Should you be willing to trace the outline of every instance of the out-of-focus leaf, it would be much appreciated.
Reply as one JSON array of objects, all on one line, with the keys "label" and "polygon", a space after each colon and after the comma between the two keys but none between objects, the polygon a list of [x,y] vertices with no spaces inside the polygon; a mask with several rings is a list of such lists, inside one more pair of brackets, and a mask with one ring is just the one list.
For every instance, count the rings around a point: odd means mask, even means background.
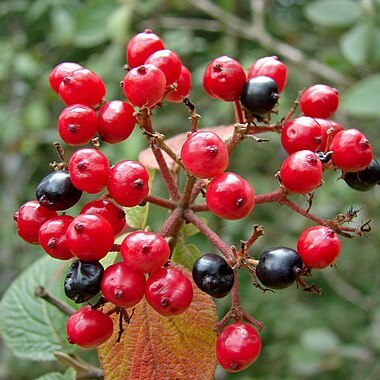
[{"label": "out-of-focus leaf", "polygon": [[201,256],[201,252],[195,244],[186,244],[181,238],[177,243],[173,251],[172,255],[171,260],[182,265],[188,269],[191,270],[193,266],[195,260]]},{"label": "out-of-focus leaf", "polygon": [[29,21],[34,22],[38,21],[41,17],[43,17],[52,5],[52,0],[36,0],[32,2],[28,8],[26,15],[26,17]]},{"label": "out-of-focus leaf", "polygon": [[66,45],[72,41],[75,33],[75,23],[72,14],[63,8],[61,7],[54,7],[51,13],[52,33],[50,37],[53,43],[59,45]]},{"label": "out-of-focus leaf", "polygon": [[301,342],[304,347],[311,351],[317,352],[323,354],[323,353],[327,354],[329,352],[336,350],[339,346],[339,340],[335,333],[331,330],[326,328],[312,328],[314,329],[309,329],[303,332],[301,336]]},{"label": "out-of-focus leaf", "polygon": [[50,120],[49,119],[49,111],[45,103],[41,98],[37,97],[38,98],[31,99],[30,103],[26,105],[23,113],[23,117],[25,125],[34,130],[40,130],[48,128]]},{"label": "out-of-focus leaf", "polygon": [[107,26],[106,26],[109,36],[117,43],[121,45],[125,45],[126,41],[126,37],[129,33],[130,24],[132,15],[136,5],[136,3],[134,0],[130,0],[115,9],[108,19]]},{"label": "out-of-focus leaf", "polygon": [[68,370],[63,373],[58,372],[54,372],[48,373],[44,375],[37,378],[36,380],[73,380],[77,377],[75,377],[75,372],[73,369],[69,368]]}]

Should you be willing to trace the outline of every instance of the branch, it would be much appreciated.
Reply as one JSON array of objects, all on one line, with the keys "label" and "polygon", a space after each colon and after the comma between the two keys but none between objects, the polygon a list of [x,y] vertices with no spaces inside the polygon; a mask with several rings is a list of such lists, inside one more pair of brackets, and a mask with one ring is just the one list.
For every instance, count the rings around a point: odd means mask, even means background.
[{"label": "branch", "polygon": [[69,316],[75,312],[75,310],[70,306],[66,303],[48,293],[43,286],[37,286],[34,291],[35,296],[43,299],[57,308],[62,312],[67,315]]}]

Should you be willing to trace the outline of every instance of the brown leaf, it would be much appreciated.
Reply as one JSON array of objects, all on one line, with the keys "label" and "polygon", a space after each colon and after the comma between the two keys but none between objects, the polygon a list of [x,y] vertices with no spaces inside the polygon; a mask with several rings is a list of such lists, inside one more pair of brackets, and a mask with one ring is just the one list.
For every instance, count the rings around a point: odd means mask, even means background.
[{"label": "brown leaf", "polygon": [[[120,342],[116,343],[118,331],[118,323],[115,315],[115,327],[113,336],[104,344],[98,348],[99,358],[106,380],[198,380],[214,379],[216,364],[215,347],[216,335],[213,329],[217,322],[217,317],[214,303],[210,297],[198,289],[193,282],[194,298],[189,309],[180,315],[172,317],[161,316],[146,303],[145,299],[138,304],[129,325],[125,325],[125,329]],[[190,272],[183,269],[187,276],[191,279]]]}]

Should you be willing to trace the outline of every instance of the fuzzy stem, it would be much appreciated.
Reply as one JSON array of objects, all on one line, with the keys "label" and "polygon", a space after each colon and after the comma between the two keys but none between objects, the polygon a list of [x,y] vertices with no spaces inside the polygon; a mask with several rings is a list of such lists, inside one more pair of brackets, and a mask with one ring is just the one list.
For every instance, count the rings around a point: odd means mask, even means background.
[{"label": "fuzzy stem", "polygon": [[241,105],[239,100],[235,100],[234,102],[234,106],[235,118],[236,123],[243,124],[244,122],[244,118]]},{"label": "fuzzy stem", "polygon": [[177,208],[176,208],[171,212],[162,226],[159,232],[159,234],[163,236],[164,237],[174,237],[178,232],[183,223],[183,209],[179,207]]},{"label": "fuzzy stem", "polygon": [[149,194],[145,199],[145,201],[156,205],[165,208],[174,210],[176,207],[175,203],[170,200],[162,198],[152,195]]}]

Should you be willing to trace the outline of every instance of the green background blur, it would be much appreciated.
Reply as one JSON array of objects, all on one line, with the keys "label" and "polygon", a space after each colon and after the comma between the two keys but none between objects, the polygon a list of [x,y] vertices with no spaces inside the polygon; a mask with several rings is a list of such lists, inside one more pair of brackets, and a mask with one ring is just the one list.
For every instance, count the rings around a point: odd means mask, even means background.
[{"label": "green background blur", "polygon": [[[216,56],[227,55],[238,59],[246,69],[259,57],[276,54],[289,66],[288,84],[280,100],[280,116],[286,112],[301,89],[317,83],[328,84],[340,89],[341,107],[333,118],[347,128],[359,128],[371,141],[376,157],[380,158],[380,1],[316,0],[249,1],[113,0],[80,1],[72,0],[2,0],[0,4],[0,87],[1,201],[0,295],[21,271],[43,254],[38,247],[28,245],[18,238],[12,215],[23,202],[33,198],[35,185],[49,170],[49,163],[57,159],[52,142],[58,139],[56,124],[63,105],[49,87],[48,74],[55,65],[63,61],[77,62],[101,75],[107,86],[107,99],[123,98],[119,85],[124,73],[126,43],[131,36],[147,28],[153,29],[164,41],[167,48],[175,50],[193,74],[192,99],[202,117],[201,126],[226,125],[233,121],[232,105],[208,98],[202,88],[202,75],[207,64]],[[317,191],[312,211],[319,216],[330,218],[353,207],[361,210],[356,223],[372,219],[369,238],[344,239],[342,253],[337,268],[314,273],[313,281],[323,288],[322,296],[309,295],[294,287],[277,293],[262,293],[251,286],[249,277],[242,275],[241,294],[244,307],[266,326],[262,333],[263,349],[259,360],[243,373],[230,375],[218,370],[217,379],[352,379],[375,380],[380,378],[380,281],[379,260],[380,188],[362,194],[348,188],[337,172],[324,175],[325,184]],[[275,245],[295,246],[298,235],[312,223],[281,206],[269,204],[257,206],[251,216],[240,221],[228,222],[210,218],[210,224],[230,245],[248,237],[253,223],[264,224],[266,233],[253,247],[252,254],[258,257],[261,251]],[[274,176],[285,156],[276,134],[268,145],[246,141],[241,143],[232,156],[230,166],[252,183],[257,193],[274,190],[278,185]],[[55,367],[54,363],[37,364],[15,358],[0,341],[0,379],[32,379]],[[156,129],[169,137],[187,129],[187,109],[180,105],[168,104],[154,114]],[[112,164],[122,159],[136,159],[139,151],[146,147],[143,139],[136,130],[130,141],[112,146],[103,144]],[[148,222],[154,229],[159,228],[162,215],[153,208]],[[204,252],[213,250],[212,246],[200,236],[193,239]],[[228,309],[230,300],[218,301],[221,315]],[[295,202],[307,206],[301,196]]]}]

